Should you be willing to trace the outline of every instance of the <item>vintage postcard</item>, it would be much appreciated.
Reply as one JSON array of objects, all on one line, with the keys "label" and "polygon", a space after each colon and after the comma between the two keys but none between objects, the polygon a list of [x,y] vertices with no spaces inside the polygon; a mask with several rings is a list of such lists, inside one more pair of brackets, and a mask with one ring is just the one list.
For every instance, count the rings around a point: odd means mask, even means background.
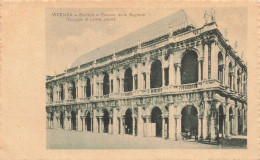
[{"label": "vintage postcard", "polygon": [[258,99],[257,68],[257,2],[167,2],[144,2],[130,1],[128,3],[102,2],[7,2],[1,3],[1,65],[2,74],[1,133],[1,158],[6,159],[259,159],[258,137],[259,128],[257,104]]}]

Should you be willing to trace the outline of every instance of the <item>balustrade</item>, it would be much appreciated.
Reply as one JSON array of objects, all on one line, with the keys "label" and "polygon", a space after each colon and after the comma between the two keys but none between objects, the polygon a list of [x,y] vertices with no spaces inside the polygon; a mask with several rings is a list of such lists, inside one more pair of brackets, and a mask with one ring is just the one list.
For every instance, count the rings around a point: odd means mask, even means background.
[{"label": "balustrade", "polygon": [[172,86],[170,85],[166,87],[155,88],[149,89],[139,90],[126,92],[120,93],[113,93],[105,95],[100,96],[96,96],[86,97],[76,99],[72,99],[61,101],[51,102],[47,102],[47,105],[56,104],[60,104],[65,102],[67,103],[82,102],[92,101],[108,99],[108,98],[112,98],[119,99],[123,97],[135,96],[139,96],[143,95],[160,93],[175,92],[189,90],[200,89],[212,87],[219,87],[226,88],[217,80],[205,80],[195,83],[185,84]]}]

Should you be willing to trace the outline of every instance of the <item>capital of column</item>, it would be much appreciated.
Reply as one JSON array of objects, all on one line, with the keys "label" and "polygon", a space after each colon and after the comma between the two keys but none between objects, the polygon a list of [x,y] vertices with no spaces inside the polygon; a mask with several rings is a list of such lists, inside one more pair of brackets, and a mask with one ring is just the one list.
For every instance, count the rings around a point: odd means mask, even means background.
[{"label": "capital of column", "polygon": [[174,66],[177,67],[181,68],[181,63],[175,63]]},{"label": "capital of column", "polygon": [[204,117],[202,115],[198,115],[198,119],[202,119]]},{"label": "capital of column", "polygon": [[87,116],[80,116],[81,119],[83,119]]},{"label": "capital of column", "polygon": [[177,119],[181,118],[181,115],[174,115],[174,118]]},{"label": "capital of column", "polygon": [[199,57],[198,60],[198,62],[200,62],[204,61],[204,57]]}]

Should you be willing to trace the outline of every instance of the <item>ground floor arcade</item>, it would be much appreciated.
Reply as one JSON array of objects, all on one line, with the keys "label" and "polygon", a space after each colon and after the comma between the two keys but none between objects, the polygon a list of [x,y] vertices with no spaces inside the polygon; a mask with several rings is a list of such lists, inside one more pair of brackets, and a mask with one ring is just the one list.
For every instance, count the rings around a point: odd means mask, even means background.
[{"label": "ground floor arcade", "polygon": [[47,113],[47,128],[70,130],[74,130],[82,132],[106,133],[115,134],[127,134],[135,136],[158,137],[167,138],[177,140],[190,139],[216,141],[221,137],[226,137],[228,138],[232,135],[236,135],[246,133],[247,125],[246,121],[247,117],[247,110],[245,106],[237,106],[226,103],[220,103],[222,102],[217,102],[191,103],[187,103],[183,105],[170,104],[166,104],[143,106],[131,106],[104,108],[93,108],[83,109],[79,107],[71,105],[72,106],[60,106]]}]

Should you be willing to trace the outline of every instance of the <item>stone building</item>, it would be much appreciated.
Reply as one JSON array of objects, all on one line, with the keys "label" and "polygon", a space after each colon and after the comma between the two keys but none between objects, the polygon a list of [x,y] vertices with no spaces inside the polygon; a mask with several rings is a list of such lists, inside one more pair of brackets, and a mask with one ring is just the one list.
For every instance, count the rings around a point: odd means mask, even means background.
[{"label": "stone building", "polygon": [[205,24],[199,28],[182,9],[181,10],[175,13],[146,26],[115,41],[94,50],[80,57],[63,73],[53,76],[47,76],[46,82],[47,100],[46,108],[47,116],[47,128],[61,129],[69,131],[73,130],[84,132],[119,134],[129,134],[135,136],[153,136],[178,140],[192,138],[197,140],[214,142],[220,138],[245,133],[247,129],[247,67],[243,60],[237,55],[236,49],[231,47],[227,39],[219,30],[215,19],[214,12],[204,12]]}]

